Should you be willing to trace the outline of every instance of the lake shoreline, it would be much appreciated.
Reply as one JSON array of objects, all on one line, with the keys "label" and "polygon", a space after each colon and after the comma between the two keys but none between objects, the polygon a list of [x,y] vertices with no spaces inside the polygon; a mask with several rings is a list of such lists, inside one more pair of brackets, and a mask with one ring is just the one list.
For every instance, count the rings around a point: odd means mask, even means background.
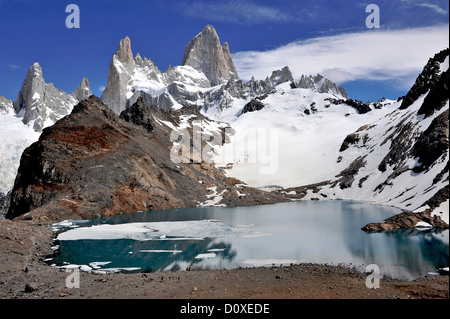
[{"label": "lake shoreline", "polygon": [[180,299],[295,299],[436,299],[449,299],[449,276],[431,276],[413,281],[401,281],[381,278],[379,289],[368,289],[365,284],[367,275],[345,267],[313,264],[303,264],[280,267],[276,266],[268,267],[245,268],[229,270],[205,270],[130,274],[122,273],[98,274],[80,272],[80,288],[68,288],[65,283],[70,273],[49,266],[43,261],[51,252],[53,233],[49,228],[50,223],[34,221],[15,221],[0,219],[0,299],[129,299],[133,298]]}]

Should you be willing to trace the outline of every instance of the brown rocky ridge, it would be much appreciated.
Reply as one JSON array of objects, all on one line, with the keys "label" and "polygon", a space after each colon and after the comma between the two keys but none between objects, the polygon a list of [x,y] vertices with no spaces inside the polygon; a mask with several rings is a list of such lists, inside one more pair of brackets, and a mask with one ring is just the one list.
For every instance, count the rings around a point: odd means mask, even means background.
[{"label": "brown rocky ridge", "polygon": [[[74,107],[72,113],[44,130],[38,141],[26,149],[22,155],[19,169],[11,195],[11,203],[6,217],[24,219],[48,219],[53,220],[89,218],[140,211],[198,206],[214,196],[212,187],[216,187],[215,191],[223,197],[220,203],[229,206],[241,206],[272,203],[289,200],[281,194],[270,193],[248,187],[241,181],[226,177],[223,172],[204,159],[197,149],[192,148],[189,163],[174,163],[171,159],[170,154],[173,143],[170,138],[173,127],[179,127],[181,119],[188,121],[188,132],[201,126],[192,126],[192,121],[212,121],[204,117],[194,108],[185,108],[175,111],[166,112],[155,107],[145,105],[141,99],[119,116],[109,109],[94,95]],[[224,125],[214,134],[221,134],[223,140],[226,141]]]}]

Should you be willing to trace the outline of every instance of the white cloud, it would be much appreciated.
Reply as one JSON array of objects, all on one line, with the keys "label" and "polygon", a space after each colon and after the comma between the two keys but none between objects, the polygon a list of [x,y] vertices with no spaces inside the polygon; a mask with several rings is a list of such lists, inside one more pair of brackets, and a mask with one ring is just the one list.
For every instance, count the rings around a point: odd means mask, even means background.
[{"label": "white cloud", "polygon": [[269,51],[258,52],[254,51],[240,52],[233,54],[233,59],[240,77],[245,80],[249,80],[253,75],[257,79],[263,79],[274,70],[289,66],[295,78],[299,78],[303,74],[315,74],[319,73],[340,84],[348,81],[359,80],[396,80],[402,88],[408,88],[431,56],[449,46],[449,25],[448,25],[398,30],[370,30],[358,33],[349,33],[332,36],[320,37],[291,43]]},{"label": "white cloud", "polygon": [[98,89],[100,93],[101,92],[102,93],[106,88],[106,86],[102,85],[100,85]]},{"label": "white cloud", "polygon": [[21,68],[19,65],[13,64],[8,64],[9,68],[11,68],[13,70],[17,70]]},{"label": "white cloud", "polygon": [[443,9],[437,5],[426,3],[419,3],[415,5],[419,6],[429,8],[440,14],[447,14],[447,11]]},{"label": "white cloud", "polygon": [[434,10],[436,13],[441,14],[447,14],[447,11],[439,6],[439,5],[426,2],[418,2],[415,0],[401,0],[402,3],[408,7],[412,7],[415,6],[428,8]]},{"label": "white cloud", "polygon": [[241,24],[251,24],[269,22],[276,22],[289,21],[291,18],[286,14],[277,9],[270,7],[257,4],[251,1],[244,1],[231,0],[219,3],[210,1],[199,1],[193,2],[183,8],[184,14],[190,17],[201,18],[206,18],[212,21],[223,21]]}]

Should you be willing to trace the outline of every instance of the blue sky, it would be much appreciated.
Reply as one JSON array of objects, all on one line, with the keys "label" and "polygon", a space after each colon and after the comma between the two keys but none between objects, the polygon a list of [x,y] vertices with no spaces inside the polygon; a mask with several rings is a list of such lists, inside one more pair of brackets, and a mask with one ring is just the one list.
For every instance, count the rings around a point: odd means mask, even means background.
[{"label": "blue sky", "polygon": [[[93,93],[100,96],[102,87],[106,85],[109,64],[120,40],[126,36],[131,38],[133,53],[150,58],[163,71],[170,65],[180,65],[186,44],[209,23],[215,27],[222,42],[227,40],[241,79],[248,80],[253,74],[258,79],[264,79],[274,68],[288,65],[296,78],[305,73],[321,73],[345,87],[352,98],[363,100],[375,100],[384,96],[394,99],[405,94],[431,55],[448,46],[449,1],[433,0],[356,1],[284,0],[277,1],[239,0],[213,1],[207,0],[179,1],[175,0],[153,1],[136,0],[60,1],[34,0],[0,0],[0,95],[15,100],[29,67],[36,61],[41,64],[46,82],[52,82],[58,88],[70,92],[77,88],[83,76],[89,79]],[[72,2],[80,7],[80,29],[68,29],[65,24],[66,16],[65,8]],[[365,8],[372,2],[380,7],[380,29],[367,29],[365,22],[367,15]]]}]

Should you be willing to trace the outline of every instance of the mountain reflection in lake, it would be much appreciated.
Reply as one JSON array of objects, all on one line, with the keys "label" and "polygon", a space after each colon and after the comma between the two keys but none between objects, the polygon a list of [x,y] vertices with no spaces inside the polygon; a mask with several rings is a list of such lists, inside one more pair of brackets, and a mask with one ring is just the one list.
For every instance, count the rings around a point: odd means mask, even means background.
[{"label": "mountain reflection in lake", "polygon": [[[130,268],[140,272],[171,271],[189,268],[218,269],[293,263],[322,263],[335,264],[342,263],[363,270],[367,264],[377,264],[382,274],[393,278],[410,280],[434,272],[441,267],[447,267],[449,262],[449,230],[423,230],[413,229],[380,233],[366,233],[360,229],[364,224],[382,220],[400,212],[398,209],[350,201],[299,201],[290,203],[244,207],[212,207],[179,209],[126,214],[86,221],[58,229],[59,247],[55,258],[48,263],[58,266],[70,264],[85,265],[84,269],[101,270],[119,268]],[[100,268],[95,262],[108,262]]]}]

